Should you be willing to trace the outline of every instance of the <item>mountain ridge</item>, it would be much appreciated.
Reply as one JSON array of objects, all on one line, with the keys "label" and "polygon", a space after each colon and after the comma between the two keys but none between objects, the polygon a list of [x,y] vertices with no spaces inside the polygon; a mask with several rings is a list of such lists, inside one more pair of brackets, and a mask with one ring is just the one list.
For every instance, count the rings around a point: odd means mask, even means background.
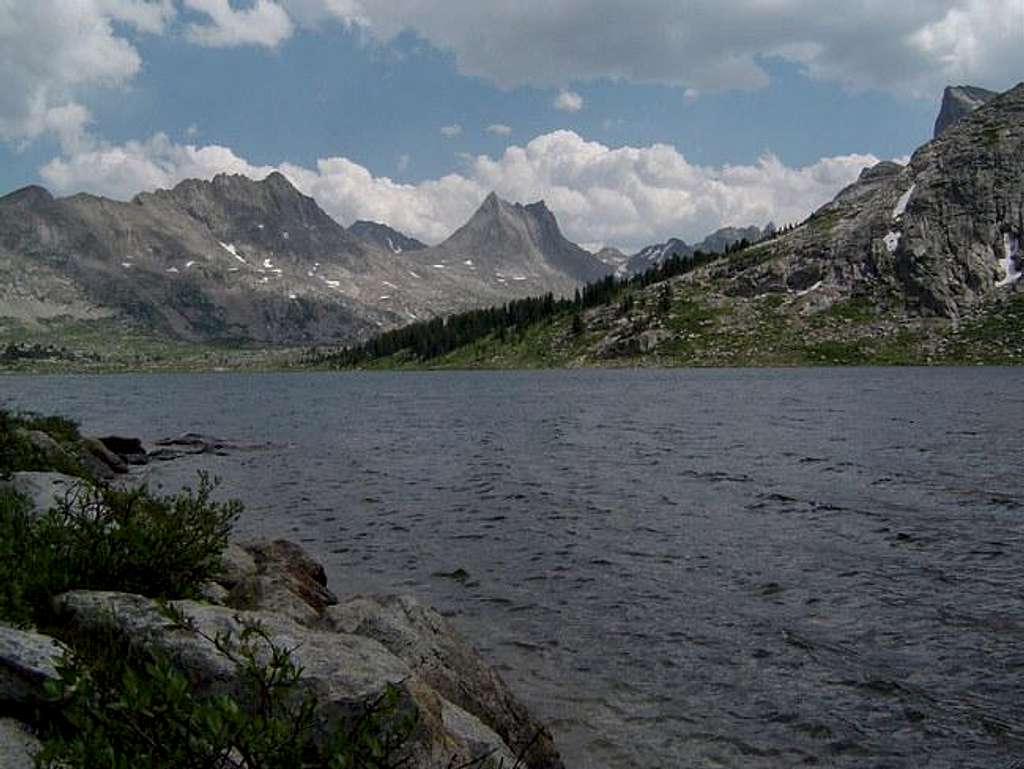
[{"label": "mountain ridge", "polygon": [[[448,252],[386,248],[343,227],[276,171],[260,181],[222,173],[209,180],[185,180],[170,189],[141,193],[126,203],[83,193],[58,199],[39,186],[26,187],[0,199],[0,302],[10,322],[35,322],[67,316],[72,319],[120,316],[174,338],[192,341],[230,341],[271,345],[337,343],[360,339],[381,328],[542,291],[571,292],[587,277],[567,274],[558,263],[567,251],[576,256],[587,253],[562,238],[546,206],[517,207],[494,198],[490,204],[513,211],[522,221],[492,241],[476,242],[464,262],[495,251],[500,257],[489,274],[467,269],[435,269],[436,260]],[[518,281],[526,259],[528,268]]]}]

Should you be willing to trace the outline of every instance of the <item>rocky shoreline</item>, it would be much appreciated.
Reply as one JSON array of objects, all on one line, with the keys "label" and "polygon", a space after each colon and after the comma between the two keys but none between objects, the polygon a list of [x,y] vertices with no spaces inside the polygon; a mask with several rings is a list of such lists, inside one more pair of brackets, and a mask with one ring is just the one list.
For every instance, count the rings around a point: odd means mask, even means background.
[{"label": "rocky shoreline", "polygon": [[[287,649],[299,671],[298,694],[315,696],[317,721],[325,730],[348,721],[385,696],[396,697],[400,711],[415,713],[416,726],[404,743],[409,767],[428,769],[479,766],[563,769],[550,732],[530,714],[495,670],[444,616],[412,597],[395,595],[353,595],[339,598],[328,585],[324,568],[298,545],[281,539],[228,543],[214,578],[202,583],[200,600],[159,601],[132,593],[74,589],[53,598],[53,612],[60,637],[89,638],[161,655],[189,677],[192,697],[237,696],[242,702],[243,674],[229,650],[252,628],[258,628],[255,657],[268,660],[276,649]],[[62,706],[53,696],[68,649],[52,635],[0,623],[0,769],[29,769],[49,710]],[[132,479],[129,468],[149,462],[149,455],[138,441],[120,438],[85,439],[80,442],[76,453],[100,478]],[[83,478],[54,472],[15,472],[0,486],[31,499],[36,517],[79,488]],[[69,450],[42,432],[31,437],[32,444],[51,454]],[[195,436],[190,454],[210,447]],[[187,451],[181,441],[162,448]]]}]

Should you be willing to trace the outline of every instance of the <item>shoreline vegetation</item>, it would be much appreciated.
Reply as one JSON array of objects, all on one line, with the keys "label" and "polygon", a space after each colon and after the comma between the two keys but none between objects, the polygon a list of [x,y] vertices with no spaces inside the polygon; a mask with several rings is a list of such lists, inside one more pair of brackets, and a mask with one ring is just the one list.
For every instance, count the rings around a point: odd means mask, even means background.
[{"label": "shoreline vegetation", "polygon": [[51,767],[93,769],[399,769],[486,768],[563,769],[550,733],[531,716],[480,654],[435,611],[401,595],[336,597],[328,587],[324,568],[297,545],[283,540],[240,543],[231,540],[232,527],[244,510],[238,501],[215,501],[216,482],[201,474],[196,489],[157,497],[135,482],[130,468],[146,464],[150,457],[136,438],[86,438],[69,419],[0,411],[0,743],[4,769]]},{"label": "shoreline vegetation", "polygon": [[770,249],[772,236],[753,244],[741,240],[723,254],[699,252],[685,257],[674,255],[643,273],[625,278],[610,276],[582,287],[570,298],[548,294],[398,327],[346,348],[265,348],[238,342],[195,344],[169,339],[153,331],[114,320],[68,323],[55,321],[34,330],[8,325],[0,329],[0,373],[271,372],[306,370],[431,370],[573,368],[613,368],[997,365],[1024,365],[1024,294],[1012,291],[958,319],[907,315],[895,297],[854,295],[817,307],[811,290],[776,291],[752,296],[727,295],[718,290],[715,273],[740,268]]}]

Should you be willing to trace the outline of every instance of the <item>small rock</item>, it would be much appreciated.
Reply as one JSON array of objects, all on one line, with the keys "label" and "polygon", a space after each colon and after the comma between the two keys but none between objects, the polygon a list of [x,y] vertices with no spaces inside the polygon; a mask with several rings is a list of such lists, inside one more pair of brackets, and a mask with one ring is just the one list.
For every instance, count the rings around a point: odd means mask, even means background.
[{"label": "small rock", "polygon": [[59,680],[57,665],[61,662],[65,649],[57,640],[33,631],[21,630],[0,623],[0,705],[7,706],[39,705],[48,702],[44,689],[45,682]]},{"label": "small rock", "polygon": [[0,769],[35,769],[34,756],[42,750],[41,742],[30,733],[25,725],[13,719],[7,718],[0,718]]},{"label": "small rock", "polygon": [[215,580],[230,591],[237,584],[247,578],[256,575],[260,572],[255,559],[241,544],[230,542],[220,556],[221,567]]},{"label": "small rock", "polygon": [[242,610],[271,612],[289,618],[301,625],[311,627],[316,625],[320,617],[319,612],[299,596],[292,586],[292,581],[285,575],[269,575],[265,574],[247,577],[237,584],[230,592],[224,602],[225,605]]},{"label": "small rock", "polygon": [[48,434],[42,431],[36,430],[23,430],[18,431],[32,446],[44,454],[49,461],[56,461],[62,459],[66,459],[68,455],[64,448],[54,439]]},{"label": "small rock", "polygon": [[252,542],[243,546],[253,557],[261,575],[280,575],[287,578],[291,590],[318,613],[322,612],[326,607],[337,604],[338,599],[327,587],[327,578],[323,566],[309,555],[300,545],[284,540]]},{"label": "small rock", "polygon": [[228,605],[229,592],[225,587],[218,583],[213,581],[209,581],[202,584],[199,589],[199,595],[201,599],[209,603],[222,606]]},{"label": "small rock", "polygon": [[109,451],[114,453],[129,465],[146,465],[149,460],[147,453],[140,439],[115,436],[105,436],[98,439]]},{"label": "small rock", "polygon": [[84,451],[93,456],[108,467],[114,474],[124,474],[128,472],[128,466],[118,455],[108,449],[100,440],[93,438],[84,438],[81,444]]},{"label": "small rock", "polygon": [[8,481],[0,483],[0,488],[6,488],[29,499],[36,516],[41,516],[61,503],[70,501],[87,487],[83,479],[61,473],[25,471],[14,473]]}]

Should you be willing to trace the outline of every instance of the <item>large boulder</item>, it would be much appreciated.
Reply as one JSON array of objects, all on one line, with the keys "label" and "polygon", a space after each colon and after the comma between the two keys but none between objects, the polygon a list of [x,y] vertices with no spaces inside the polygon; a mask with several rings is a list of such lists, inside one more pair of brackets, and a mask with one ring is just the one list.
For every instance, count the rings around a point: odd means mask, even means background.
[{"label": "large boulder", "polygon": [[[246,690],[235,662],[214,643],[215,637],[238,639],[246,628],[258,624],[264,634],[256,640],[258,659],[269,659],[270,645],[290,650],[294,663],[301,668],[300,689],[316,695],[319,705],[317,713],[326,732],[363,714],[369,704],[380,700],[390,685],[398,692],[401,713],[414,708],[418,715],[417,727],[407,744],[411,767],[430,769],[462,765],[496,751],[496,755],[508,755],[508,748],[500,742],[489,744],[485,727],[467,722],[401,660],[376,641],[359,635],[311,630],[287,618],[269,612],[246,612],[189,601],[172,602],[171,606],[182,613],[192,628],[186,628],[168,618],[155,601],[136,595],[77,591],[59,596],[54,603],[60,616],[74,632],[119,637],[137,647],[161,652],[190,675],[198,696],[230,694],[246,706]],[[446,728],[445,707],[452,730]]]},{"label": "large boulder", "polygon": [[0,718],[0,769],[35,769],[34,757],[42,748],[41,743],[18,721],[7,718]]},{"label": "large boulder", "polygon": [[61,503],[70,501],[87,488],[82,478],[55,472],[45,472],[26,471],[13,473],[10,479],[0,482],[0,488],[11,490],[29,500],[35,515],[40,516]]},{"label": "large boulder", "polygon": [[324,611],[323,626],[338,632],[363,636],[377,640],[444,697],[475,716],[492,729],[518,754],[524,751],[524,763],[532,769],[561,769],[563,765],[549,731],[531,716],[500,676],[466,640],[436,610],[422,605],[412,597],[389,595],[355,596]]},{"label": "large boulder", "polygon": [[65,647],[53,638],[36,632],[14,628],[0,623],[0,710],[7,712],[20,707],[42,705],[48,701],[45,691],[46,682],[58,682],[59,676],[57,668],[65,653]]}]

